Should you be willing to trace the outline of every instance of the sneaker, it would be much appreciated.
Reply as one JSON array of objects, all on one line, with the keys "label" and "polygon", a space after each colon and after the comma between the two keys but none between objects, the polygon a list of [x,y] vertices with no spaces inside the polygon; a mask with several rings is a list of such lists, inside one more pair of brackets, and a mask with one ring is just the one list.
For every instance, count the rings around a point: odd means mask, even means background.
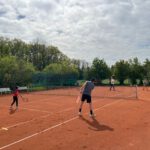
[{"label": "sneaker", "polygon": [[92,113],[94,114],[89,114],[90,117],[96,117],[96,114]]},{"label": "sneaker", "polygon": [[78,112],[78,115],[81,116],[83,114],[80,112]]}]

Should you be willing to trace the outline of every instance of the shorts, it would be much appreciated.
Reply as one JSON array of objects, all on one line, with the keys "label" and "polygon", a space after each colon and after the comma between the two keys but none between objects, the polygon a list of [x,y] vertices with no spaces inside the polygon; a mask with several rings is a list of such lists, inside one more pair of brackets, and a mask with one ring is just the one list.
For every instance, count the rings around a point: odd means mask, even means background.
[{"label": "shorts", "polygon": [[18,101],[18,97],[17,96],[13,96],[13,100],[16,101]]},{"label": "shorts", "polygon": [[86,99],[87,103],[91,103],[91,96],[86,94],[83,94],[81,100],[82,101],[84,102]]}]

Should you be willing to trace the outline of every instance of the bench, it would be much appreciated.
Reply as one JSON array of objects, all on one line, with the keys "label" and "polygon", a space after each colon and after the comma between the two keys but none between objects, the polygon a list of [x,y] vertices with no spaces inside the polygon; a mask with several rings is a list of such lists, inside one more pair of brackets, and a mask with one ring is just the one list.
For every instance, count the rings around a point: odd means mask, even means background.
[{"label": "bench", "polygon": [[10,88],[0,88],[0,92],[1,94],[6,93],[4,94],[10,93],[11,93],[11,92]]},{"label": "bench", "polygon": [[19,87],[17,88],[21,91],[28,91],[28,87],[24,86],[23,87]]}]

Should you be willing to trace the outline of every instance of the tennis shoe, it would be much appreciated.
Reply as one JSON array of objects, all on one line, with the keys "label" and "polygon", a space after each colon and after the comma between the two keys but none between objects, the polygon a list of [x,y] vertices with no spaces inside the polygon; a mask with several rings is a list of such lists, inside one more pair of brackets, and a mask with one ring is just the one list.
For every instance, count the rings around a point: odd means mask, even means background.
[{"label": "tennis shoe", "polygon": [[77,115],[82,116],[82,113],[80,112],[77,113],[79,114]]},{"label": "tennis shoe", "polygon": [[94,114],[89,114],[90,117],[96,117],[96,114],[92,113]]}]

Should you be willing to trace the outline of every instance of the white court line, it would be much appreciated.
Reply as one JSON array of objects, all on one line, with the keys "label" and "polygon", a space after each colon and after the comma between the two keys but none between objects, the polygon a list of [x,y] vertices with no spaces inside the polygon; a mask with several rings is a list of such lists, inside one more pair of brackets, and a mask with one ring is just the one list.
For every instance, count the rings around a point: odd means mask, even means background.
[{"label": "white court line", "polygon": [[[18,109],[23,109],[33,111],[37,111],[46,113],[50,113],[52,112],[41,110],[36,109],[32,108],[34,109],[30,108],[32,109],[23,107]],[[4,106],[0,105],[3,107],[7,107],[8,109],[8,106],[2,105]]]},{"label": "white court line", "polygon": [[[36,109],[32,108],[28,108],[22,107],[21,109],[31,110],[36,111],[42,112],[51,113],[49,111],[45,111],[41,110],[43,111]],[[49,101],[50,103],[50,104],[58,106],[62,106],[62,105]],[[50,99],[47,98],[45,99],[40,100],[42,101],[45,100],[43,101],[47,101]],[[55,99],[55,100],[60,98],[61,97]],[[27,103],[31,103],[33,102],[29,102]],[[38,100],[37,102],[39,102]],[[64,105],[64,104],[63,103],[63,105]]]},{"label": "white court line", "polygon": [[[37,119],[49,117],[51,115],[55,113],[60,113],[71,110],[75,107],[71,107],[62,111],[54,112],[49,112],[49,114],[38,117],[27,121],[21,122],[18,123],[10,126],[4,127],[8,129],[15,127],[29,123]],[[93,103],[100,101],[98,100],[94,100]],[[38,111],[39,111],[39,110],[38,109]]]},{"label": "white court line", "polygon": [[119,102],[123,100],[119,100],[108,104],[106,104],[101,107],[94,109],[94,111],[96,111],[102,108],[104,108],[114,104]]},{"label": "white court line", "polygon": [[37,119],[49,117],[49,116],[57,113],[61,113],[71,110],[73,110],[71,109],[75,107],[71,107],[69,108],[68,108],[64,110],[56,112],[52,112],[49,114],[45,115],[35,118],[32,119],[27,121],[21,122],[18,123],[10,126],[4,127],[8,129],[15,127],[26,124],[33,121]]},{"label": "white court line", "polygon": [[[48,128],[39,132],[35,133],[31,135],[21,139],[11,143],[4,146],[0,147],[0,150],[7,148],[21,142],[36,136],[40,134],[51,130],[64,124],[68,124],[67,123],[72,121],[80,117],[76,116],[70,119],[55,125]],[[119,100],[119,101],[116,102],[116,101],[102,106],[94,110],[96,111],[108,106],[115,104],[123,100]]]},{"label": "white court line", "polygon": [[[51,103],[51,104],[59,106],[61,105],[51,101],[50,98],[44,98],[46,99],[38,100],[37,101],[35,100],[27,102],[30,104],[31,103],[37,103],[43,101],[41,102],[45,101],[43,102],[48,101]],[[59,97],[60,98],[57,97],[58,98],[53,98],[53,100],[56,100],[61,98]]]},{"label": "white court line", "polygon": [[[18,123],[10,126],[5,127],[8,129],[22,125],[29,123],[37,119],[49,117],[51,115],[55,113],[60,113],[71,110],[75,107],[71,107],[62,111],[54,112],[48,112],[49,114],[38,117],[27,121],[21,122]],[[100,101],[98,100],[93,100],[93,103]],[[42,112],[40,110],[32,109],[29,110],[39,111]],[[28,111],[28,108],[24,108],[27,109]],[[6,107],[6,106],[5,105],[5,107]]]},{"label": "white court line", "polygon": [[[8,129],[15,127],[29,123],[37,119],[49,117],[51,115],[55,113],[60,113],[68,111],[74,109],[74,107],[69,107],[71,108],[68,108],[62,111],[54,112],[49,112],[49,114],[38,117],[27,121],[21,122],[18,123],[10,126],[4,127]],[[94,100],[93,103],[98,102],[98,100]],[[40,110],[35,110],[38,111]],[[6,107],[6,106],[5,105],[5,107]],[[27,108],[27,110],[28,110],[28,109]],[[32,108],[32,110],[33,110],[33,109]]]},{"label": "white court line", "polygon": [[26,124],[40,118],[42,118],[50,116],[50,114],[46,115],[36,118],[23,122],[20,122],[16,124],[9,126],[5,127],[8,129],[19,126],[25,124]]},{"label": "white court line", "polygon": [[29,110],[33,111],[37,111],[47,113],[51,113],[51,112],[43,110],[40,110],[32,108],[28,108],[22,107],[21,109]]},{"label": "white court line", "polygon": [[[43,101],[49,101],[50,103],[50,104],[58,106],[63,106],[65,104],[58,104],[51,101],[49,100],[51,99],[47,98],[45,99],[40,100]],[[34,109],[30,108],[32,109],[28,108],[30,109],[23,107],[22,109],[30,110],[37,111],[51,113],[48,111],[43,111],[39,110],[32,108]],[[60,99],[60,96],[59,98],[55,98],[54,100]],[[33,102],[34,104],[33,100],[32,102],[28,102],[28,103],[32,103]],[[39,102],[38,100],[37,102]]]}]

